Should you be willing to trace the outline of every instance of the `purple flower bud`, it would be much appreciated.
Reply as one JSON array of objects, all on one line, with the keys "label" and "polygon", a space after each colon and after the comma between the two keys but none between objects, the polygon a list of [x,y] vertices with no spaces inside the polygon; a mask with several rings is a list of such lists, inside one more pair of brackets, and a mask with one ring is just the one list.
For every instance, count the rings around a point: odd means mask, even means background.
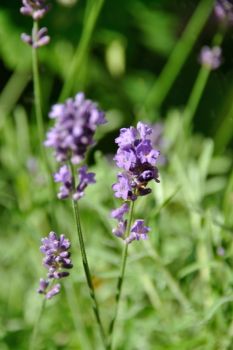
[{"label": "purple flower bud", "polygon": [[218,69],[222,62],[222,51],[220,47],[215,47],[211,48],[207,46],[204,46],[201,51],[200,54],[199,59],[200,63],[208,68],[208,69],[213,70]]},{"label": "purple flower bud", "polygon": [[33,45],[33,41],[31,36],[25,33],[22,33],[21,36],[21,40],[30,45],[31,47]]},{"label": "purple flower bud", "polygon": [[41,294],[45,294],[47,288],[49,284],[49,281],[41,278],[40,281],[40,285],[37,291],[37,292]]},{"label": "purple flower bud", "polygon": [[119,221],[117,227],[112,230],[113,234],[118,237],[122,237],[122,239],[124,235],[126,230],[127,225],[127,221],[126,220],[124,221]]},{"label": "purple flower bud", "polygon": [[50,38],[47,34],[48,31],[46,27],[42,28],[35,33],[35,35],[31,35],[31,36],[24,33],[20,35],[22,40],[23,41],[28,44],[34,48],[38,48],[40,47],[48,44],[50,40]]},{"label": "purple flower bud", "polygon": [[60,284],[57,284],[53,286],[52,289],[51,289],[47,292],[45,296],[47,298],[45,299],[50,299],[54,296],[60,292],[61,286]]},{"label": "purple flower bud", "polygon": [[118,220],[118,221],[122,221],[123,219],[124,214],[128,213],[129,209],[129,207],[127,203],[124,203],[121,207],[116,209],[111,212],[111,217]]}]

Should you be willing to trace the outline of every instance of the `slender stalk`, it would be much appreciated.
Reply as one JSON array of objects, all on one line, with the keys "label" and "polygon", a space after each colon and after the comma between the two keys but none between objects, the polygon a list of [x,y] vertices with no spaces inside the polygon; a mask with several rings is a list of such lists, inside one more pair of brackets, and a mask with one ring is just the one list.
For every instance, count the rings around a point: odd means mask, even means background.
[{"label": "slender stalk", "polygon": [[[95,317],[100,333],[104,346],[106,349],[106,344],[105,333],[103,325],[100,316],[99,308],[95,293],[94,287],[88,262],[82,230],[80,216],[79,212],[78,201],[72,200],[75,221],[76,225],[77,233],[79,241],[81,253],[83,266],[89,291],[90,297],[92,301],[92,306]],[[73,189],[75,189],[75,183],[74,168],[71,162],[69,162],[70,170],[71,168],[72,177],[72,181]]]},{"label": "slender stalk", "polygon": [[212,10],[214,0],[203,0],[199,2],[199,3],[185,30],[177,44],[174,49],[167,63],[164,68],[159,77],[155,82],[145,99],[143,108],[150,108],[155,107],[159,108],[163,102],[177,77],[193,47],[210,14]]},{"label": "slender stalk", "polygon": [[[188,101],[184,112],[184,129],[188,130],[189,127],[194,116],[196,112],[202,96],[209,77],[211,72],[211,69],[204,65],[202,65],[200,69],[192,90]],[[212,44],[214,46],[220,46],[223,40],[224,34],[223,30],[222,29],[218,32],[217,32],[213,39]]]},{"label": "slender stalk", "polygon": [[194,85],[190,96],[184,112],[184,128],[187,130],[194,116],[202,96],[205,87],[211,71],[207,66],[202,65],[200,69],[196,80]]},{"label": "slender stalk", "polygon": [[35,322],[32,334],[30,341],[29,348],[29,350],[36,350],[37,346],[37,337],[39,329],[39,327],[42,315],[45,308],[46,303],[46,299],[44,298],[42,302],[41,308],[40,308],[38,316],[36,322]]},{"label": "slender stalk", "polygon": [[[33,76],[34,92],[35,100],[35,111],[37,126],[39,140],[40,146],[41,154],[45,161],[46,157],[45,151],[43,146],[44,136],[44,132],[43,117],[41,103],[41,96],[40,81],[39,76],[38,59],[37,48],[32,47],[32,54]],[[33,37],[33,41],[36,41],[36,35],[38,31],[38,22],[34,20],[33,27],[33,31],[32,33]],[[45,163],[46,165],[47,163],[47,159]]]},{"label": "slender stalk", "polygon": [[73,204],[74,214],[76,225],[77,231],[80,247],[83,265],[86,278],[87,284],[89,288],[89,292],[92,302],[92,306],[95,317],[100,331],[101,336],[104,346],[106,346],[105,343],[105,334],[104,330],[100,316],[98,303],[96,297],[94,288],[90,271],[86,253],[84,241],[82,231],[79,212],[78,203],[79,202],[72,200]]},{"label": "slender stalk", "polygon": [[[51,219],[55,228],[57,226],[56,222],[54,204],[54,200],[56,197],[56,189],[55,184],[53,180],[52,174],[52,170],[43,144],[45,135],[44,125],[43,121],[42,104],[41,91],[40,82],[39,69],[38,54],[37,50],[39,49],[32,47],[32,59],[33,77],[34,93],[35,107],[35,111],[37,127],[40,149],[41,157],[46,170],[46,174],[48,179],[50,194],[52,199],[51,203],[50,211]],[[36,35],[38,31],[38,21],[34,21],[33,24],[33,32],[32,30],[33,41],[36,41]]]},{"label": "slender stalk", "polygon": [[[107,350],[111,350],[112,348],[112,343],[115,325],[118,313],[121,295],[122,291],[122,287],[124,279],[125,273],[126,264],[128,253],[128,244],[125,244],[124,251],[123,249],[122,257],[120,273],[117,284],[117,288],[115,298],[116,304],[114,316],[110,324],[108,332],[108,337],[109,335]],[[129,214],[129,218],[126,230],[126,237],[128,237],[130,232],[131,225],[133,216],[134,201],[131,201]]]}]

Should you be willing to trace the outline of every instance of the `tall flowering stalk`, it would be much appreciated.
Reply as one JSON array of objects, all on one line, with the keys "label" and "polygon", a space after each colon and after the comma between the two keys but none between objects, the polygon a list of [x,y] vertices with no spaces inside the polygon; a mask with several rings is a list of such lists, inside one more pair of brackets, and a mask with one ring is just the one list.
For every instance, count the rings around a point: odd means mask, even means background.
[{"label": "tall flowering stalk", "polygon": [[[57,195],[59,199],[65,199],[70,198],[73,205],[74,215],[81,253],[82,261],[94,313],[100,332],[104,344],[105,346],[105,334],[100,315],[99,308],[95,292],[86,252],[81,223],[78,202],[84,195],[84,192],[87,186],[95,183],[95,174],[88,171],[87,166],[82,164],[85,159],[87,150],[94,144],[94,135],[97,127],[106,122],[103,112],[99,109],[95,103],[90,100],[86,99],[84,93],[79,93],[74,98],[70,98],[63,104],[57,104],[53,106],[49,116],[55,121],[55,125],[48,131],[46,140],[44,141],[46,147],[50,147],[54,149],[56,159],[61,165],[58,171],[54,175],[54,180],[61,184]],[[75,180],[78,176],[78,181]]]},{"label": "tall flowering stalk", "polygon": [[224,38],[225,32],[233,23],[233,5],[231,0],[216,0],[214,7],[214,12],[219,23],[219,27],[216,34],[213,39],[212,46],[213,47],[205,46],[201,49],[199,56],[199,61],[201,65],[200,69],[192,90],[184,112],[184,129],[188,129],[197,109],[199,103],[205,87],[209,78],[211,71],[218,69],[222,63],[222,54],[221,45]]},{"label": "tall flowering stalk", "polygon": [[[46,27],[40,28],[39,21],[43,19],[46,14],[49,10],[49,6],[46,0],[22,0],[22,6],[19,11],[24,15],[33,18],[33,26],[31,35],[22,32],[21,38],[24,42],[31,46],[32,50],[32,60],[33,82],[35,112],[37,128],[40,148],[40,152],[47,172],[50,193],[52,198],[55,199],[55,189],[53,181],[51,175],[51,171],[49,161],[46,154],[43,144],[45,131],[44,127],[42,107],[42,102],[39,71],[38,50],[41,47],[46,45],[50,42],[50,38],[48,35],[48,31]],[[53,205],[54,201],[51,201],[51,212],[54,213]],[[56,221],[54,215],[50,215],[52,216],[54,224]]]},{"label": "tall flowering stalk", "polygon": [[[123,170],[117,174],[118,181],[112,187],[117,198],[121,198],[124,202],[120,207],[112,211],[111,216],[117,220],[117,226],[113,230],[113,234],[122,239],[125,245],[123,250],[120,274],[117,284],[117,289],[115,298],[116,302],[115,314],[109,327],[108,349],[112,349],[112,339],[120,301],[122,290],[128,253],[128,248],[129,244],[136,240],[144,240],[148,238],[149,227],[145,226],[143,219],[137,219],[133,224],[133,213],[135,201],[141,196],[145,196],[151,193],[151,189],[148,187],[148,183],[152,181],[159,183],[159,179],[158,170],[156,166],[159,155],[159,151],[153,148],[151,138],[152,128],[142,122],[138,122],[137,128],[132,127],[128,128],[124,128],[120,130],[120,135],[115,141],[118,145],[118,149],[114,159],[118,168]],[[128,219],[123,218],[128,212]]]},{"label": "tall flowering stalk", "polygon": [[200,101],[204,90],[211,72],[217,69],[221,66],[222,62],[222,51],[220,45],[223,39],[223,32],[218,32],[215,37],[213,41],[219,43],[212,47],[206,46],[202,47],[198,58],[201,65],[200,69],[195,82],[189,98],[186,107],[184,111],[184,130],[188,130],[191,122],[195,114]]},{"label": "tall flowering stalk", "polygon": [[45,164],[48,166],[48,164],[44,150],[43,146],[44,132],[43,116],[42,112],[41,97],[40,81],[39,76],[39,71],[38,54],[37,50],[42,46],[49,44],[50,39],[47,28],[39,28],[39,22],[45,15],[48,11],[49,7],[46,2],[46,0],[22,0],[22,6],[19,11],[24,15],[32,17],[33,21],[33,26],[31,35],[25,34],[27,33],[22,33],[21,38],[25,43],[29,44],[32,48],[32,57],[33,79],[34,86],[35,106],[35,111],[39,138],[42,156],[44,157]]}]

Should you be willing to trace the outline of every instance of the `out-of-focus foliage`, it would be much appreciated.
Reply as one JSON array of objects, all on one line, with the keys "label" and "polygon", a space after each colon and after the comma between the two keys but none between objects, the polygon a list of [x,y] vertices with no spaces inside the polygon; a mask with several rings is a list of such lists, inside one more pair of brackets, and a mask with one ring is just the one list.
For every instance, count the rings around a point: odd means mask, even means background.
[{"label": "out-of-focus foliage", "polygon": [[[222,45],[224,58],[222,67],[211,74],[194,117],[189,127],[184,123],[183,108],[189,97],[199,69],[197,57],[202,45],[210,44],[219,27],[212,13],[195,43],[177,78],[160,106],[145,108],[144,103],[191,19],[197,5],[192,1],[134,1],[105,1],[94,26],[90,29],[99,1],[70,1],[54,1],[50,12],[42,23],[49,28],[52,43],[39,51],[44,120],[47,129],[50,123],[47,117],[51,104],[57,101],[65,84],[71,95],[82,89],[106,110],[108,122],[97,134],[98,143],[91,152],[88,159],[91,170],[96,172],[97,184],[88,188],[84,199],[80,202],[82,222],[89,260],[105,327],[112,318],[115,303],[114,297],[121,257],[122,243],[110,233],[115,223],[109,216],[110,210],[120,204],[113,196],[111,185],[115,182],[116,172],[111,156],[115,151],[114,139],[120,127],[132,125],[139,120],[155,122],[159,120],[164,124],[164,146],[161,150],[167,162],[160,166],[161,183],[154,185],[152,195],[141,198],[136,202],[135,217],[144,219],[151,228],[150,239],[144,243],[136,242],[130,246],[121,306],[114,339],[115,349],[176,350],[231,350],[233,346],[232,304],[233,300],[233,248],[232,239],[233,229],[232,114],[232,30],[227,31]],[[33,326],[41,305],[41,296],[36,293],[39,279],[45,272],[41,264],[40,239],[50,231],[64,232],[73,240],[75,227],[70,203],[51,198],[46,170],[40,157],[37,130],[34,114],[31,75],[31,48],[20,41],[20,32],[30,32],[30,18],[19,15],[20,2],[2,1],[0,5],[0,61],[1,83],[0,106],[0,271],[1,280],[0,297],[0,350],[27,349]],[[48,303],[40,324],[37,344],[39,349],[53,350],[58,349],[101,349],[101,343],[94,322],[76,239],[72,243],[74,269],[62,288],[62,293]],[[53,172],[57,167],[50,152],[48,151]],[[74,75],[70,74],[73,63],[77,68]]]}]

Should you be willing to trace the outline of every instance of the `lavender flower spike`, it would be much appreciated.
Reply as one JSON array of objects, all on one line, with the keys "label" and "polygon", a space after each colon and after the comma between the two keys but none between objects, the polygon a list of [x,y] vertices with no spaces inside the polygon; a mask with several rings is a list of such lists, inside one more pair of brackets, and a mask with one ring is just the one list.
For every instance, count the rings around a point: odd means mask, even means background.
[{"label": "lavender flower spike", "polygon": [[20,9],[21,14],[28,16],[31,16],[34,20],[38,20],[44,17],[44,15],[48,12],[49,8],[50,7],[46,4],[46,0],[22,0],[22,5],[23,5]]},{"label": "lavender flower spike", "polygon": [[232,25],[233,23],[233,4],[231,0],[216,0],[215,7],[214,9],[216,17],[223,23],[227,25]]},{"label": "lavender flower spike", "polygon": [[118,174],[118,182],[112,187],[115,192],[115,196],[124,200],[136,200],[138,196],[145,195],[151,193],[150,189],[146,189],[148,182],[152,180],[159,182],[158,175],[158,170],[156,165],[160,152],[153,148],[150,137],[152,130],[150,126],[141,122],[137,123],[137,129],[131,127],[127,129],[125,128],[120,130],[120,136],[115,140],[119,147],[115,156],[114,159],[118,167],[123,169],[124,171]]},{"label": "lavender flower spike", "polygon": [[70,256],[69,247],[70,249],[70,241],[63,235],[58,236],[55,232],[50,232],[48,237],[42,238],[42,244],[40,248],[41,251],[45,256],[43,260],[43,265],[48,269],[47,280],[43,279],[40,279],[40,286],[37,293],[44,294],[47,299],[51,299],[55,295],[59,293],[61,287],[59,283],[51,287],[51,281],[63,278],[69,275],[69,272],[63,270],[71,269],[73,266]]},{"label": "lavender flower spike", "polygon": [[207,67],[208,69],[213,70],[218,69],[221,64],[222,60],[221,53],[222,55],[222,51],[221,48],[216,46],[216,47],[211,48],[207,46],[204,46],[201,51],[199,59],[201,64]]},{"label": "lavender flower spike", "polygon": [[49,115],[49,116],[55,120],[55,125],[47,134],[46,142],[44,143],[46,147],[50,147],[54,149],[56,158],[58,162],[70,160],[74,164],[79,164],[84,158],[88,148],[94,144],[94,136],[97,126],[106,122],[103,111],[100,110],[95,103],[90,100],[86,99],[84,93],[78,93],[74,98],[70,98],[63,104],[58,104],[53,107]]},{"label": "lavender flower spike", "polygon": [[[151,189],[147,187],[148,183],[151,181],[159,182],[159,177],[158,170],[156,166],[160,153],[158,150],[153,148],[151,138],[153,129],[149,125],[139,122],[136,129],[133,127],[121,129],[119,137],[115,141],[118,145],[118,149],[115,157],[114,158],[117,166],[124,170],[117,174],[118,181],[112,186],[115,193],[115,197],[123,199],[125,201],[135,201],[140,196],[144,196],[151,193]],[[133,240],[146,239],[149,231],[149,227],[144,226],[144,220],[136,220],[129,234],[127,227],[128,222],[123,216],[130,211],[128,203],[124,203],[121,207],[112,211],[111,216],[118,221],[117,227],[112,230],[113,234],[124,239],[127,244],[132,242]]]}]

